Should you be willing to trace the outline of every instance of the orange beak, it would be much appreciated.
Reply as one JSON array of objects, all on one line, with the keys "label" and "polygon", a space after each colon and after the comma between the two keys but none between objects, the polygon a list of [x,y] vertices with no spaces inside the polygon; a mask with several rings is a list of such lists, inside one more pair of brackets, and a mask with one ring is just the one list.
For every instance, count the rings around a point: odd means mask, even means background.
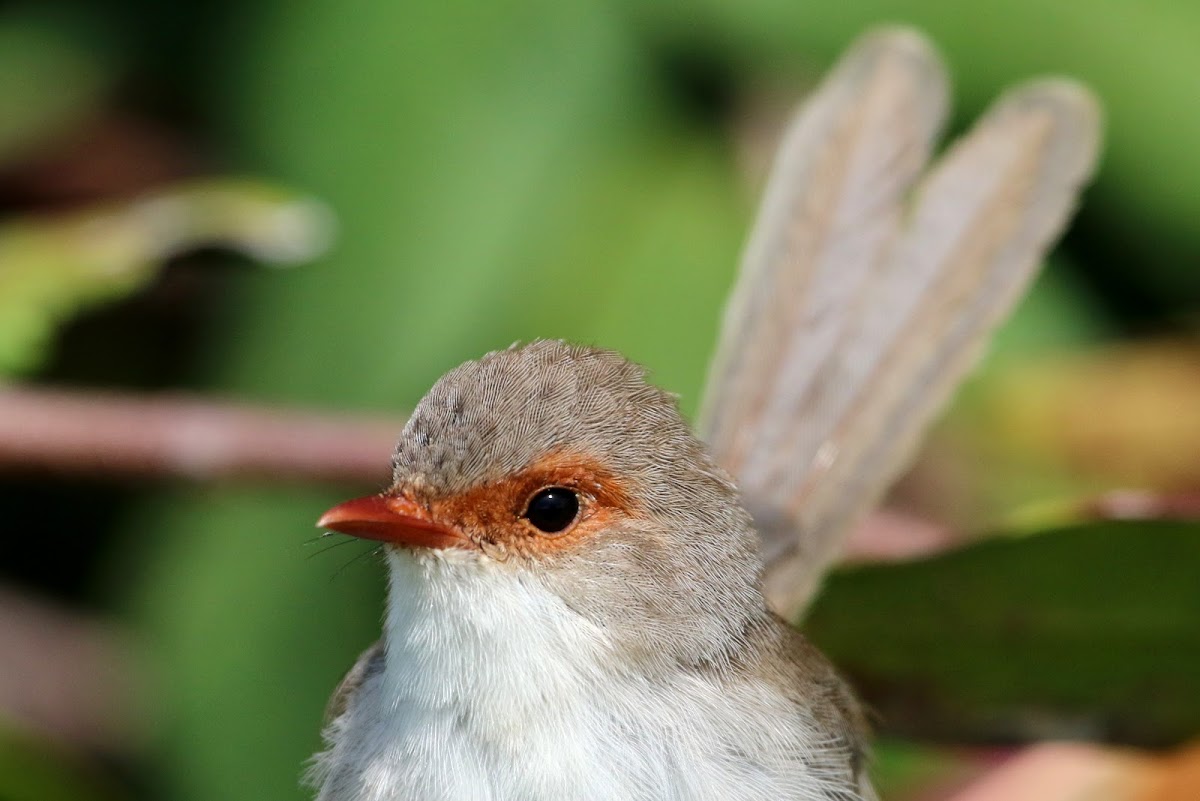
[{"label": "orange beak", "polygon": [[318,527],[363,538],[404,546],[440,549],[469,546],[469,541],[453,529],[433,521],[424,508],[406,498],[381,494],[349,500],[326,511],[317,522]]}]

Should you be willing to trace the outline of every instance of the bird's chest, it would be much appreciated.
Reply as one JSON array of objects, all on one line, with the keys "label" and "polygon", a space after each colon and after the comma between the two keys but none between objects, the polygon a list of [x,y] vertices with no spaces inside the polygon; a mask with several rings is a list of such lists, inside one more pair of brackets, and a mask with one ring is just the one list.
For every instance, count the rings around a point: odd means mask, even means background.
[{"label": "bird's chest", "polygon": [[[667,766],[643,750],[645,738],[631,726],[628,714],[636,697],[613,704],[611,692],[603,705],[594,704],[600,694],[594,687],[571,692],[539,691],[532,686],[515,688],[510,681],[467,683],[436,697],[390,693],[381,685],[379,714],[360,732],[367,734],[358,749],[359,795],[349,796],[357,801],[394,801],[398,799],[535,800],[643,798],[645,789],[658,784],[646,771],[663,772]],[[524,678],[535,681],[546,672],[536,672]]]},{"label": "bird's chest", "polygon": [[753,758],[755,743],[731,741],[731,733],[753,727],[738,724],[749,713],[715,686],[694,677],[659,683],[623,672],[604,635],[534,588],[506,588],[483,599],[458,586],[444,591],[426,581],[400,589],[395,570],[386,633],[388,648],[385,669],[365,683],[330,736],[330,749],[319,757],[326,775],[318,798],[324,801],[526,801],[815,797],[783,792],[793,779]]},{"label": "bird's chest", "polygon": [[531,654],[544,657],[538,670],[515,670],[505,676],[481,675],[434,694],[396,692],[389,677],[383,677],[364,699],[374,705],[345,735],[354,755],[350,795],[328,795],[329,801],[395,801],[411,799],[457,801],[622,801],[672,799],[800,798],[781,791],[788,778],[765,771],[729,740],[729,731],[739,727],[711,712],[723,700],[698,690],[645,686],[629,680],[597,677],[575,665],[555,663],[550,654]]}]

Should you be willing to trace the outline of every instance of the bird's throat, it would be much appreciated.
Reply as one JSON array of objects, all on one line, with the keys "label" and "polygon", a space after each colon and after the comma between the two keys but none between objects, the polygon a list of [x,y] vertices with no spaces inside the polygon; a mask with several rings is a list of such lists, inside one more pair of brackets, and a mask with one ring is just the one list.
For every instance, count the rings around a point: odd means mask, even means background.
[{"label": "bird's throat", "polygon": [[529,573],[475,554],[458,551],[436,552],[389,549],[390,586],[385,631],[387,650],[386,682],[405,703],[458,705],[478,713],[519,717],[545,705],[550,697],[561,703],[570,703],[570,694],[580,691],[580,681],[593,680],[619,662],[603,631],[577,614]]}]

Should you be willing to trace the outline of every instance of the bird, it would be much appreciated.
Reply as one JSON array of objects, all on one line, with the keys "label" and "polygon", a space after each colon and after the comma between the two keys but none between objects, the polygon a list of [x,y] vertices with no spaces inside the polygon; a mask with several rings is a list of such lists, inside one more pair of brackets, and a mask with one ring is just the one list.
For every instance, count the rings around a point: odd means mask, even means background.
[{"label": "bird", "polygon": [[384,643],[358,670],[357,696],[341,717],[322,798],[556,798],[858,798],[864,735],[862,712],[831,666],[791,627],[769,611],[758,587],[760,570],[754,528],[730,477],[714,462],[679,414],[673,397],[646,382],[643,370],[615,353],[542,340],[466,363],[440,379],[415,409],[396,448],[394,480],[387,492],[339,505],[324,515],[321,526],[386,542],[391,588]]},{"label": "bird", "polygon": [[867,715],[847,683],[790,620],[797,619],[849,530],[892,480],[924,430],[1017,300],[1069,215],[1098,155],[1099,107],[1086,89],[1066,79],[1038,79],[1009,92],[932,167],[927,167],[946,109],[944,68],[931,45],[915,30],[887,27],[856,42],[798,113],[786,132],[727,312],[696,428],[688,425],[674,396],[655,386],[644,368],[612,351],[545,338],[491,352],[445,373],[413,409],[393,453],[391,481],[383,491],[339,504],[320,517],[319,527],[379,542],[390,577],[382,638],[362,655],[330,699],[322,749],[308,773],[318,801],[762,800],[871,801]]}]

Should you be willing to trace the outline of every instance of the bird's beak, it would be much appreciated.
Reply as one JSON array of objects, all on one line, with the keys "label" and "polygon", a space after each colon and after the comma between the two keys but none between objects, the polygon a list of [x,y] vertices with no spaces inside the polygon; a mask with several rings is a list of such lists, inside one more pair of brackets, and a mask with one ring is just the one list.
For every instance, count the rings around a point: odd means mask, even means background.
[{"label": "bird's beak", "polygon": [[378,494],[350,500],[333,507],[324,513],[317,522],[317,527],[359,537],[403,546],[439,549],[468,546],[470,541],[451,528],[433,521],[424,508],[406,498],[384,494]]}]

